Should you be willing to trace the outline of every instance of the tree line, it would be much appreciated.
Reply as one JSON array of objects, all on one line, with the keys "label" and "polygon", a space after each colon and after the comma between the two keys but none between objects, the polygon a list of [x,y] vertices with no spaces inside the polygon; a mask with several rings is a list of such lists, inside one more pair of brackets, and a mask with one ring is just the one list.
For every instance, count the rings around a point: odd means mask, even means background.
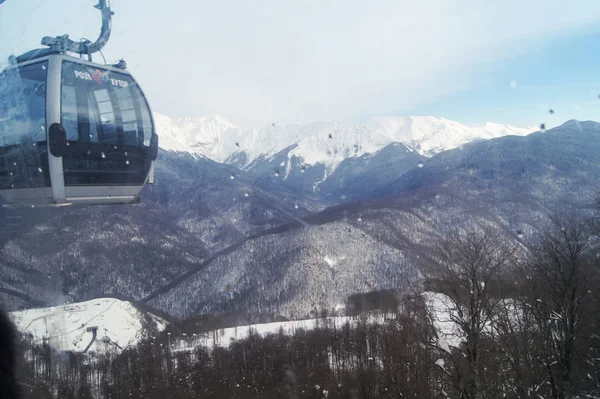
[{"label": "tree line", "polygon": [[46,344],[39,345],[26,336],[22,337],[20,375],[22,393],[25,398],[355,398],[456,398],[464,399],[504,398],[600,398],[600,251],[598,222],[592,217],[558,216],[527,245],[506,239],[505,235],[484,227],[451,232],[440,239],[422,269],[425,276],[425,289],[444,299],[435,305],[419,290],[394,295],[389,291],[350,296],[347,303],[354,314],[380,310],[395,313],[395,317],[380,323],[363,322],[336,327],[324,322],[312,331],[299,330],[294,335],[274,334],[263,337],[255,333],[226,347],[174,349],[172,342],[183,337],[183,331],[171,330],[143,340],[135,347],[119,352],[109,350],[100,354],[56,353]]}]

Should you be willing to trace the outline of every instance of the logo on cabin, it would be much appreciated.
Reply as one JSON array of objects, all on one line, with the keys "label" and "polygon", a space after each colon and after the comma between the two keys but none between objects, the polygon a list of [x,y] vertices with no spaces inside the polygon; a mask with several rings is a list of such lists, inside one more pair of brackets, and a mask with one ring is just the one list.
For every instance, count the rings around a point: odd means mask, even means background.
[{"label": "logo on cabin", "polygon": [[114,79],[109,76],[110,72],[108,71],[103,72],[97,68],[92,74],[87,72],[75,71],[74,72],[76,78],[90,81],[94,81],[99,84],[106,83],[106,84],[110,83],[111,85],[120,88],[127,88],[130,84],[124,80]]},{"label": "logo on cabin", "polygon": [[97,69],[92,73],[92,78],[95,82],[100,83],[106,83],[110,80],[108,71],[104,72],[104,73],[98,69]]}]

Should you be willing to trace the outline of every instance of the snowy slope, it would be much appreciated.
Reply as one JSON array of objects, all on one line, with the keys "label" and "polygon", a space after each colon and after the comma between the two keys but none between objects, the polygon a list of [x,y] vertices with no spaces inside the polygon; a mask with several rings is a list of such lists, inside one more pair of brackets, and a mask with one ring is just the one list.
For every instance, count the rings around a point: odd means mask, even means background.
[{"label": "snowy slope", "polygon": [[524,136],[536,130],[536,127],[520,128],[507,125],[492,123],[487,123],[483,126],[471,127],[443,118],[438,118],[427,116],[420,117],[373,117],[365,124],[368,128],[387,137],[392,141],[400,142],[426,156],[432,156],[443,151],[459,147],[467,143],[479,140],[486,140],[511,135]]},{"label": "snowy slope", "polygon": [[224,162],[226,158],[221,158],[221,154],[227,154],[233,152],[233,148],[229,148],[229,144],[236,146],[234,141],[228,144],[225,139],[234,137],[232,135],[239,134],[240,130],[234,125],[219,116],[215,116],[192,118],[170,118],[161,114],[155,113],[154,118],[159,137],[160,147],[167,150],[185,152],[202,155],[219,162]]},{"label": "snowy slope", "polygon": [[291,336],[300,330],[309,331],[313,330],[318,327],[322,328],[326,327],[336,330],[338,330],[348,323],[353,327],[362,321],[371,324],[379,324],[384,323],[385,319],[395,317],[392,315],[371,314],[365,317],[343,316],[322,318],[318,319],[309,319],[246,325],[215,330],[193,336],[188,336],[173,343],[174,350],[189,350],[199,346],[205,347],[211,349],[215,347],[227,347],[233,342],[245,339],[249,337],[251,333],[264,337],[270,334],[278,334],[281,332],[285,335]]},{"label": "snowy slope", "polygon": [[509,135],[527,135],[536,129],[532,128],[519,128],[506,125],[490,123],[477,127],[470,127],[444,118],[426,117],[373,117],[364,124],[332,122],[301,125],[297,124],[285,125],[273,124],[260,129],[242,130],[219,116],[195,118],[171,118],[155,113],[157,129],[160,136],[160,146],[167,150],[188,152],[201,155],[218,162],[239,163],[241,153],[243,161],[235,166],[246,168],[258,159],[266,160],[285,149],[289,148],[288,158],[296,157],[302,160],[303,164],[313,166],[319,164],[325,165],[326,175],[330,175],[343,160],[375,153],[391,143],[401,143],[425,156],[431,156],[443,151],[455,148],[472,141],[483,140]]},{"label": "snowy slope", "polygon": [[[47,308],[28,309],[9,313],[19,331],[32,334],[34,341],[40,343],[44,340],[49,340],[50,345],[58,350],[83,351],[92,339],[92,333],[87,331],[87,327],[97,327],[97,339],[90,347],[89,351],[104,351],[112,348],[119,350],[135,344],[143,337],[144,329],[143,320],[145,316],[129,302],[111,298],[102,298],[83,302]],[[165,321],[153,315],[148,315],[150,322],[159,332],[167,326]]]},{"label": "snowy slope", "polygon": [[[215,330],[200,334],[188,335],[184,337],[179,337],[172,343],[175,350],[189,350],[199,346],[211,349],[215,347],[227,347],[233,342],[245,339],[254,334],[264,337],[270,334],[282,334],[291,336],[300,330],[309,331],[319,328],[327,327],[337,331],[348,323],[352,326],[365,322],[369,324],[383,324],[387,320],[395,319],[395,314],[369,314],[358,316],[343,316],[297,320],[237,326]],[[451,319],[451,315],[454,311],[452,303],[446,295],[433,292],[423,292],[423,297],[430,313],[439,338],[438,346],[447,351],[452,347],[459,347],[464,340],[456,324]],[[333,262],[327,259],[327,263]]]},{"label": "snowy slope", "polygon": [[464,338],[460,332],[459,328],[452,319],[455,309],[453,304],[449,297],[441,293],[429,292],[423,292],[423,297],[431,315],[434,326],[438,334],[438,345],[443,349],[450,353],[450,347],[459,347],[464,340]]}]

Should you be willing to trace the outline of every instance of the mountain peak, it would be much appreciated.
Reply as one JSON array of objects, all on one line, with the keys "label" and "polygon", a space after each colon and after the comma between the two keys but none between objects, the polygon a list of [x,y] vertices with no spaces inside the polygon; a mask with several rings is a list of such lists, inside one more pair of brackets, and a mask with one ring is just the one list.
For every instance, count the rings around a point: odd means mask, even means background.
[{"label": "mountain peak", "polygon": [[205,128],[208,125],[213,125],[222,126],[228,128],[237,128],[237,126],[224,118],[218,115],[209,115],[211,116],[195,117],[183,117],[174,119],[175,123],[187,129]]},{"label": "mountain peak", "polygon": [[162,147],[169,150],[189,152],[199,154],[218,162],[232,162],[244,158],[243,164],[236,165],[243,168],[260,158],[266,159],[289,147],[288,159],[294,156],[302,163],[308,165],[323,164],[328,175],[345,159],[353,158],[375,153],[392,143],[400,143],[424,156],[431,156],[443,151],[458,147],[472,141],[495,138],[507,135],[527,135],[536,129],[530,128],[520,128],[507,125],[489,122],[482,126],[470,127],[458,122],[433,116],[413,116],[409,117],[383,116],[373,117],[363,124],[348,122],[321,122],[309,124],[282,124],[275,122],[259,129],[243,130],[218,115],[203,117],[169,118],[163,115],[157,114],[156,119]]}]

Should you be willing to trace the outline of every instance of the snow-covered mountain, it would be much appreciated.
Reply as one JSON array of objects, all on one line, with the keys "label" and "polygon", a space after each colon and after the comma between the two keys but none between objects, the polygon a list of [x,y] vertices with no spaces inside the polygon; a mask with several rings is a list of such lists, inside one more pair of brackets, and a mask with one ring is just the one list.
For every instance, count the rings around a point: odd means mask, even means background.
[{"label": "snow-covered mountain", "polygon": [[470,127],[448,119],[425,116],[419,117],[372,117],[366,124],[367,128],[388,138],[393,142],[399,142],[425,156],[429,157],[441,152],[459,147],[470,142],[485,140],[511,135],[524,136],[538,129],[534,127],[527,127],[523,128],[489,122],[481,126]]},{"label": "snow-covered mountain", "polygon": [[145,334],[164,330],[166,322],[158,317],[151,314],[145,314],[138,310],[129,302],[111,298],[100,298],[89,301],[45,308],[37,308],[20,311],[11,312],[10,316],[19,331],[24,334],[31,334],[35,342],[40,344],[45,341],[58,350],[80,352],[84,350],[92,340],[93,334],[87,329],[94,326],[97,330],[97,337],[88,350],[93,351],[121,350],[129,346],[136,345]]},{"label": "snow-covered mountain", "polygon": [[[242,130],[218,116],[198,118],[184,118],[174,119],[156,113],[155,117],[161,145],[166,150],[188,153],[233,166],[244,171],[256,187],[270,192],[284,183],[298,197],[313,195],[327,205],[351,201],[359,197],[365,190],[372,191],[396,179],[409,170],[422,164],[426,158],[471,142],[491,139],[509,135],[523,136],[532,132],[534,128],[522,128],[490,123],[477,127],[470,127],[457,122],[435,117],[374,117],[363,124],[347,122],[325,122],[302,125],[298,124],[283,125],[275,123],[260,129]],[[356,187],[360,187],[360,193],[356,193]]]},{"label": "snow-covered mountain", "polygon": [[[323,165],[328,176],[345,160],[375,153],[392,143],[400,143],[424,156],[432,156],[440,152],[458,147],[466,143],[511,135],[523,136],[533,132],[535,128],[523,128],[491,123],[482,126],[470,127],[454,121],[429,116],[421,117],[374,117],[363,124],[344,122],[327,122],[302,125],[298,124],[283,125],[274,123],[261,129],[242,130],[219,116],[192,118],[172,118],[159,114],[154,114],[162,148],[169,150],[187,152],[200,155],[221,163],[229,163],[247,170],[258,160],[267,160],[286,149],[288,158],[296,157],[306,166]],[[281,165],[284,176],[290,175],[290,162]]]},{"label": "snow-covered mountain", "polygon": [[234,125],[219,116],[214,116],[189,118],[170,118],[161,114],[155,113],[154,116],[155,123],[160,137],[160,144],[161,148],[171,151],[185,152],[193,154],[198,154],[214,160],[218,162],[224,162],[220,155],[223,151],[222,139],[230,136],[230,133],[235,134],[239,133],[239,129]]},{"label": "snow-covered mountain", "polygon": [[[249,173],[205,158],[160,150],[156,170],[156,184],[144,189],[141,204],[124,207],[0,209],[0,220],[13,223],[16,216],[20,217],[17,229],[0,236],[0,300],[11,310],[52,305],[64,300],[79,301],[108,296],[125,298],[173,316],[194,317],[203,314],[295,315],[302,316],[343,303],[351,293],[400,288],[411,282],[417,267],[425,267],[430,248],[450,229],[492,225],[511,239],[523,244],[546,224],[550,211],[588,204],[600,185],[600,123],[570,121],[559,127],[523,137],[513,136],[477,142],[426,159],[401,144],[390,145],[368,160],[368,167],[358,174],[355,160],[346,160],[322,186],[333,183],[339,173],[341,191],[336,194],[351,200],[318,212],[320,202],[287,190],[292,174],[285,183],[280,176],[262,189]],[[406,158],[413,167],[404,173],[397,172],[405,154],[423,159]],[[311,175],[308,168],[302,176]]]}]

